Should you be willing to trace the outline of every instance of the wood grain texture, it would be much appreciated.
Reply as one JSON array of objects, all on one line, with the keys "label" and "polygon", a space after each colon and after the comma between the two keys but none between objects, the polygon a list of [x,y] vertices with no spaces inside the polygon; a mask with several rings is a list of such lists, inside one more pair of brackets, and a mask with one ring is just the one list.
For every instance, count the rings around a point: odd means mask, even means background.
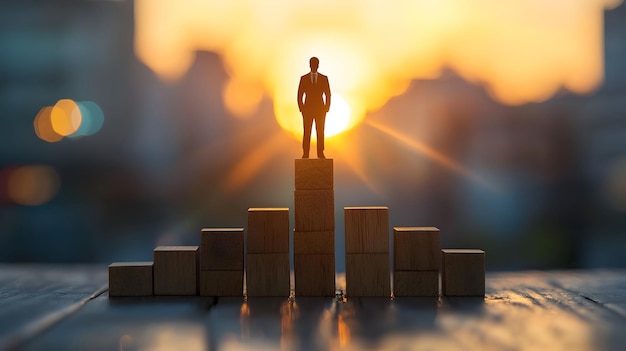
[{"label": "wood grain texture", "polygon": [[109,299],[106,293],[98,295],[108,276],[106,265],[0,264],[0,333],[0,350],[76,350],[105,351],[111,350],[198,349],[283,349],[338,350],[342,344],[344,350],[518,350],[623,351],[626,340],[626,269],[611,269],[552,271],[524,271],[487,273],[485,297],[397,298],[298,298],[291,300],[283,297],[262,299],[187,297],[157,297]]},{"label": "wood grain texture", "polygon": [[289,254],[247,254],[246,259],[246,288],[248,297],[259,297],[263,296],[286,297],[290,296],[290,273]]},{"label": "wood grain texture", "polygon": [[412,271],[416,270],[427,271],[440,271],[441,262],[440,233],[439,228],[431,227],[394,227],[393,239],[394,245],[394,271]]},{"label": "wood grain texture", "polygon": [[346,292],[349,297],[371,296],[390,297],[390,271],[389,254],[385,253],[379,254],[346,254]]},{"label": "wood grain texture", "polygon": [[335,254],[335,235],[334,231],[312,232],[306,232],[294,231],[294,255],[303,254]]},{"label": "wood grain texture", "polygon": [[153,262],[118,262],[108,265],[109,281],[109,297],[136,296],[148,296],[153,295]]},{"label": "wood grain texture", "polygon": [[335,296],[335,255],[334,254],[318,254],[294,255],[294,262],[295,296]]},{"label": "wood grain texture", "polygon": [[289,233],[290,229],[289,222],[289,208],[250,208],[248,211],[247,253],[289,253]]},{"label": "wood grain texture", "polygon": [[224,271],[231,270],[236,270],[243,271],[244,267],[244,228],[203,228],[201,232],[200,257],[200,270],[220,270]]},{"label": "wood grain texture", "polygon": [[334,189],[333,159],[295,159],[295,190],[302,190],[327,189]]},{"label": "wood grain texture", "polygon": [[448,296],[485,296],[485,252],[482,250],[466,249],[442,249],[442,294]]},{"label": "wood grain texture", "polygon": [[334,202],[334,190],[295,190],[294,195],[295,223],[295,230],[300,231],[331,231],[335,229]]},{"label": "wood grain texture", "polygon": [[198,269],[199,263],[198,246],[160,246],[154,249],[154,295],[197,295],[198,291]]},{"label": "wood grain texture", "polygon": [[228,271],[200,271],[199,276],[199,294],[202,296],[217,296],[215,297],[225,296],[234,297],[243,296],[243,280],[244,272],[243,270],[237,271],[230,270]]},{"label": "wood grain texture", "polygon": [[394,296],[415,297],[432,297],[439,296],[439,271],[394,271],[393,284]]},{"label": "wood grain texture", "polygon": [[346,253],[354,254],[373,253],[389,253],[389,209],[386,207],[344,207],[345,233],[345,243]]}]

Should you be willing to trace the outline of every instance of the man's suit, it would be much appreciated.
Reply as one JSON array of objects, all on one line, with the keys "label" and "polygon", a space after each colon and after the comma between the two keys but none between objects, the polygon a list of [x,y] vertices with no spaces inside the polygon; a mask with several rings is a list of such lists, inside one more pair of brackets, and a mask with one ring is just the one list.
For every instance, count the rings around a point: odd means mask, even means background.
[{"label": "man's suit", "polygon": [[304,133],[303,138],[303,145],[304,154],[308,156],[310,147],[310,139],[313,120],[316,124],[317,140],[317,152],[318,156],[323,155],[324,145],[324,127],[326,114],[330,106],[330,98],[331,94],[327,76],[317,72],[317,79],[312,78],[313,73],[309,73],[301,77],[298,89],[298,102],[299,108],[303,116]]}]

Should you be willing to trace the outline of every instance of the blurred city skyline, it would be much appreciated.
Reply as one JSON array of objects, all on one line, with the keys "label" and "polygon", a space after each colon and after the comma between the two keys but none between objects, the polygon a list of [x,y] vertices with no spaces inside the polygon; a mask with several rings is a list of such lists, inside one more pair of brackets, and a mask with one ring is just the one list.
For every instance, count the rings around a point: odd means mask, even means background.
[{"label": "blurred city skyline", "polygon": [[[245,226],[248,207],[293,207],[293,160],[301,154],[299,141],[277,121],[276,101],[263,93],[245,119],[229,107],[223,93],[238,75],[218,52],[194,51],[188,69],[176,80],[164,80],[135,55],[136,5],[130,1],[10,1],[0,4],[0,76],[0,117],[2,121],[0,157],[0,262],[103,262],[150,259],[155,244],[197,244],[201,227]],[[623,256],[626,202],[626,66],[626,51],[622,44],[626,35],[626,11],[623,4],[598,15],[602,18],[604,79],[596,89],[580,95],[561,89],[549,100],[511,105],[500,103],[486,86],[468,81],[458,69],[443,67],[440,74],[427,78],[411,78],[401,94],[365,114],[353,128],[328,140],[326,156],[335,159],[335,183],[337,271],[343,271],[343,206],[389,205],[392,226],[438,226],[442,231],[442,246],[485,248],[488,270],[626,266]],[[104,121],[98,133],[49,143],[36,136],[34,122],[39,110],[62,99],[95,102],[103,111]],[[49,199],[39,205],[20,204],[19,200],[42,194],[51,191]],[[301,75],[307,72],[307,60],[293,63]],[[329,83],[340,79],[341,69],[335,67]],[[333,61],[321,59],[320,72]],[[301,116],[292,113],[291,119],[298,124]]]}]

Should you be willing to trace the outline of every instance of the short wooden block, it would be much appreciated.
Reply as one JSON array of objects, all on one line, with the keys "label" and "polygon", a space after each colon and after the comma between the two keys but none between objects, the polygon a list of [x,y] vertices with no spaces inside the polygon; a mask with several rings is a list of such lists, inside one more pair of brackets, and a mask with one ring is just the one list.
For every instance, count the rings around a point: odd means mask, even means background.
[{"label": "short wooden block", "polygon": [[485,296],[485,253],[483,250],[463,249],[442,249],[442,294],[449,296]]},{"label": "short wooden block", "polygon": [[333,159],[295,159],[295,190],[328,189],[334,189],[333,163]]},{"label": "short wooden block", "polygon": [[390,266],[388,253],[380,254],[346,254],[346,288],[348,296],[375,296],[390,297]]},{"label": "short wooden block", "polygon": [[439,271],[394,271],[394,296],[400,297],[401,296],[410,296],[417,297],[421,296],[428,297],[432,297],[439,296]]},{"label": "short wooden block", "polygon": [[201,296],[229,296],[234,297],[243,296],[243,279],[244,273],[242,269],[238,271],[200,271],[200,277],[199,292]]},{"label": "short wooden block", "polygon": [[306,232],[294,231],[294,255],[303,254],[334,254],[335,250],[334,241],[335,243],[334,231],[313,232]]},{"label": "short wooden block", "polygon": [[394,227],[394,271],[412,271],[416,270],[423,271],[439,271],[441,263],[440,242],[440,232],[438,228],[430,227]]},{"label": "short wooden block", "polygon": [[302,255],[294,254],[295,296],[335,296],[335,258],[334,254],[312,254]]},{"label": "short wooden block", "polygon": [[153,262],[117,262],[108,265],[109,281],[109,290],[108,295],[111,297],[134,296],[148,296],[153,295]]},{"label": "short wooden block", "polygon": [[354,254],[373,253],[389,253],[389,211],[387,207],[344,207],[345,225],[345,241],[346,253]]},{"label": "short wooden block", "polygon": [[290,294],[290,276],[289,253],[284,254],[247,254],[246,269],[246,278],[247,296],[251,297],[258,296],[269,296],[288,297]]},{"label": "short wooden block", "polygon": [[154,295],[196,295],[198,290],[198,246],[160,246],[154,249]]},{"label": "short wooden block", "polygon": [[289,222],[289,208],[250,208],[248,211],[248,220],[247,253],[289,253],[289,233],[290,229]]},{"label": "short wooden block", "polygon": [[214,270],[221,271],[236,270],[243,271],[244,267],[244,228],[204,228],[201,232],[200,259],[200,270]]},{"label": "short wooden block", "polygon": [[334,204],[334,190],[295,190],[294,195],[295,199],[294,203],[295,213],[295,230],[300,231],[331,231],[335,229]]}]

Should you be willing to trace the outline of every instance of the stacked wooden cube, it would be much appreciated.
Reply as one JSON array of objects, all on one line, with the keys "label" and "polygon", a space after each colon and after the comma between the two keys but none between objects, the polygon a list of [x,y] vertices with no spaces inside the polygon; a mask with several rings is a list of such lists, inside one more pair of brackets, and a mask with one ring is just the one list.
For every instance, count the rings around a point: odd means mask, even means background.
[{"label": "stacked wooden cube", "polygon": [[335,262],[334,237],[335,229],[334,206],[334,190],[333,159],[295,159],[295,188],[294,192],[295,214],[294,247],[295,295],[300,296],[333,296],[335,292]]},{"label": "stacked wooden cube", "polygon": [[442,294],[446,296],[485,296],[485,253],[483,250],[469,249],[442,249]]},{"label": "stacked wooden cube", "polygon": [[439,296],[439,272],[441,264],[440,241],[440,233],[439,229],[432,227],[394,227],[394,236],[393,240],[394,244],[394,296]]},{"label": "stacked wooden cube", "polygon": [[345,225],[346,273],[346,288],[348,296],[390,296],[389,232],[389,209],[385,207],[344,207]]},{"label": "stacked wooden cube", "polygon": [[289,208],[249,208],[248,213],[248,226],[246,268],[246,280],[247,296],[290,296],[289,236]]},{"label": "stacked wooden cube", "polygon": [[243,296],[244,258],[244,228],[204,228],[201,232],[200,259],[199,292],[201,296]]}]

